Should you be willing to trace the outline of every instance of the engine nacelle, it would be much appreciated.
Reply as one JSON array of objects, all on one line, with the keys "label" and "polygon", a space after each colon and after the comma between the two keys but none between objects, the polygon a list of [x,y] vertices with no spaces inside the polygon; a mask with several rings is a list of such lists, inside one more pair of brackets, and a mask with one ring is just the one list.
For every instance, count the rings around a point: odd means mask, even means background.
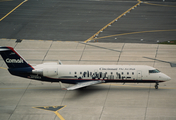
[{"label": "engine nacelle", "polygon": [[58,68],[54,67],[47,67],[49,68],[38,69],[32,70],[32,73],[44,76],[54,76],[58,75]]},{"label": "engine nacelle", "polygon": [[43,71],[43,76],[54,76],[58,75],[58,68],[54,67],[55,68],[44,68]]}]

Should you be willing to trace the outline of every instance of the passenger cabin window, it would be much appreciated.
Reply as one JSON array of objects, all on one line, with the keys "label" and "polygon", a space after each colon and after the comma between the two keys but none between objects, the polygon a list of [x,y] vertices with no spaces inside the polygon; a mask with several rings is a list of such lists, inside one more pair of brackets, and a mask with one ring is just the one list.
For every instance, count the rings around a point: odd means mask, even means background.
[{"label": "passenger cabin window", "polygon": [[149,73],[159,73],[160,71],[156,69],[154,70],[149,70]]},{"label": "passenger cabin window", "polygon": [[92,72],[90,72],[90,76],[92,76]]}]

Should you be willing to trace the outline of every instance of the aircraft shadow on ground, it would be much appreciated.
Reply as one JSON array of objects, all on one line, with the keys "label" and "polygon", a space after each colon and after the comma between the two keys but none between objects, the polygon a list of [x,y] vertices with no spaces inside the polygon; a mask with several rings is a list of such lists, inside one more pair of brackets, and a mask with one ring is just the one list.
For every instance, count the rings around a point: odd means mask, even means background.
[{"label": "aircraft shadow on ground", "polygon": [[171,62],[167,61],[160,60],[155,58],[143,57],[144,58],[154,60],[160,62],[169,63],[171,67],[176,67],[176,63]]}]

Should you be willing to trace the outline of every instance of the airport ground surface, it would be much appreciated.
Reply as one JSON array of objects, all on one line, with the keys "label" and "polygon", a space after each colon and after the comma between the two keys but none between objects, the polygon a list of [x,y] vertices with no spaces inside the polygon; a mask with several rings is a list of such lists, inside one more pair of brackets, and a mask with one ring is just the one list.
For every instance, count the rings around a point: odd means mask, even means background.
[{"label": "airport ground surface", "polygon": [[[12,12],[0,22],[0,38],[15,39],[25,39],[44,40],[67,41],[85,41],[113,20],[122,15],[117,21],[112,24],[100,33],[97,40],[100,42],[107,42],[140,43],[157,43],[158,39],[159,41],[174,40],[176,37],[176,4],[175,0],[165,0],[165,2],[161,2],[164,0],[159,0],[145,1],[140,4],[136,6],[139,0],[111,0],[113,1],[105,0],[101,1],[89,0],[66,0],[29,0],[23,3],[21,2],[24,0],[15,0],[13,1],[1,0],[0,5],[0,19],[19,4],[22,3],[17,9]],[[130,12],[128,10],[134,6],[135,6]],[[123,15],[122,14],[127,11],[129,12]]]},{"label": "airport ground surface", "polygon": [[[101,84],[88,87],[86,89],[70,91],[61,90],[59,83],[49,83],[37,81],[16,77],[9,74],[7,70],[3,69],[0,69],[0,117],[4,120],[17,120],[21,119],[30,120],[59,120],[59,117],[53,112],[34,108],[32,107],[49,106],[67,106],[57,112],[66,120],[114,120],[118,119],[129,120],[176,120],[176,79],[176,67],[171,67],[171,63],[176,63],[176,45],[147,44],[127,43],[89,43],[85,44],[77,42],[40,41],[23,40],[21,43],[15,43],[16,40],[1,39],[0,42],[2,46],[6,46],[6,45],[14,47],[30,64],[38,64],[51,61],[54,62],[61,60],[63,64],[91,64],[125,65],[149,65],[157,68],[172,78],[172,80],[164,83],[160,83],[158,90],[154,89],[154,84],[127,84],[123,85],[122,83],[105,84]],[[1,68],[7,68],[7,67],[1,57],[0,63]],[[72,85],[65,84],[67,87]],[[156,58],[158,60],[152,60]],[[47,107],[42,109],[48,109]]]},{"label": "airport ground surface", "polygon": [[[172,45],[168,45],[156,44],[158,40],[161,41],[175,40],[176,36],[176,4],[175,0],[154,0],[150,1],[146,0],[131,11],[128,10],[140,2],[136,0],[122,0],[102,1],[86,0],[82,1],[76,0],[75,1],[55,0],[51,1],[47,0],[29,0],[23,3],[19,0],[10,1],[6,0],[0,0],[0,34],[0,46],[9,46],[14,47],[30,64],[38,64],[51,61],[54,62],[61,60],[63,64],[87,64],[127,65],[147,65],[155,67],[172,78],[170,82],[160,83],[158,91],[154,89],[154,84],[121,84],[117,83],[109,84],[101,84],[88,87],[86,89],[70,91],[61,90],[59,83],[48,83],[21,78],[10,75],[6,69],[7,67],[0,56],[0,119],[5,120],[64,120],[118,120],[175,120],[176,118],[176,67],[176,46]],[[97,37],[96,42],[92,42],[82,43],[120,15],[122,15],[119,19],[104,30]],[[7,16],[3,18],[10,11],[21,3],[21,5]],[[22,39],[22,41],[15,42],[17,39]],[[68,84],[63,84],[66,86],[72,86]],[[42,109],[35,108],[40,106]],[[122,14],[127,11],[128,14]],[[63,108],[59,110],[62,106]]]}]

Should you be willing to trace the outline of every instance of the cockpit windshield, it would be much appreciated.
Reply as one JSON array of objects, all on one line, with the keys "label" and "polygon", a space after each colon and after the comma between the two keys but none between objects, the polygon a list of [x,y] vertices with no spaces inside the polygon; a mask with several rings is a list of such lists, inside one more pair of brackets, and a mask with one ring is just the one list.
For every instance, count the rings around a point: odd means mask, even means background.
[{"label": "cockpit windshield", "polygon": [[149,73],[159,73],[160,71],[156,69],[154,70],[149,70]]}]

